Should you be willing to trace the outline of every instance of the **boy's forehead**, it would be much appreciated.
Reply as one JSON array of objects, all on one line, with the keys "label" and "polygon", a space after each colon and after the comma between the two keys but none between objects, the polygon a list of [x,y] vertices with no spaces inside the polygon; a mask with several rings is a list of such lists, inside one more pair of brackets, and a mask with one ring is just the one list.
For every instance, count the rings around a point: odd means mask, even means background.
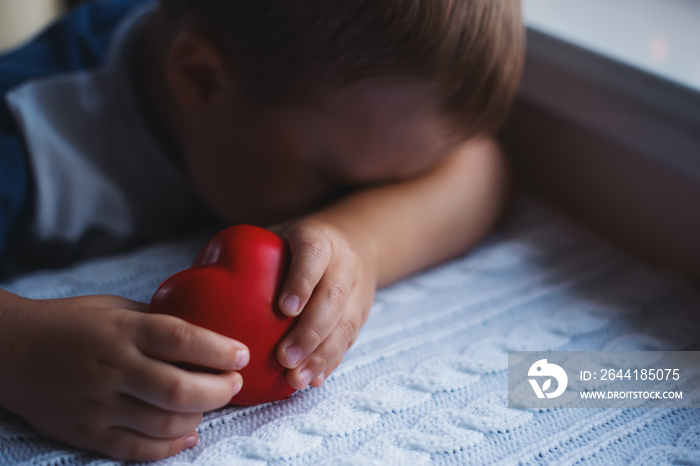
[{"label": "boy's forehead", "polygon": [[384,118],[388,120],[424,118],[431,117],[437,119],[438,112],[435,103],[426,87],[387,80],[370,80],[357,83],[322,93],[316,101],[319,109],[339,116],[350,118],[359,118],[365,121],[367,117]]},{"label": "boy's forehead", "polygon": [[460,142],[432,101],[430,93],[418,86],[375,81],[359,83],[336,91],[326,91],[299,105],[252,109],[259,118],[245,118],[252,126],[245,134],[255,134],[254,140],[268,148],[264,152],[271,156],[287,159],[295,158],[341,182],[358,183],[389,180],[414,175],[431,167]]},{"label": "boy's forehead", "polygon": [[446,121],[440,114],[426,89],[412,85],[382,82],[364,82],[344,89],[319,103],[319,113],[325,120],[320,124],[325,130],[323,137],[328,154],[334,154],[334,158],[348,173],[354,172],[361,177],[365,177],[364,172],[372,172],[380,177],[399,176],[403,170],[413,173],[429,167],[443,157],[459,140],[447,130]]},{"label": "boy's forehead", "polygon": [[447,143],[449,139],[446,122],[426,89],[415,85],[411,85],[381,82],[360,83],[338,95],[332,104],[333,114],[337,116],[338,123],[347,125],[345,129],[350,132],[354,130],[365,137],[368,142],[383,143],[398,148],[407,145],[432,151]]}]

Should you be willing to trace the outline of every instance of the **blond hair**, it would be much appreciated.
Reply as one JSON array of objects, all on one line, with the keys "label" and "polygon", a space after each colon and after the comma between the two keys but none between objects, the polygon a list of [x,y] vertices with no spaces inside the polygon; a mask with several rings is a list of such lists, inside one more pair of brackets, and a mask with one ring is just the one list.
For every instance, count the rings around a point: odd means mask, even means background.
[{"label": "blond hair", "polygon": [[494,131],[501,124],[514,98],[523,65],[524,34],[519,0],[160,0],[164,10],[171,17],[190,16],[201,31],[210,36],[232,61],[245,89],[258,101],[271,104],[297,103],[314,93],[367,79],[384,78],[403,80],[427,86],[443,115],[465,135]]}]

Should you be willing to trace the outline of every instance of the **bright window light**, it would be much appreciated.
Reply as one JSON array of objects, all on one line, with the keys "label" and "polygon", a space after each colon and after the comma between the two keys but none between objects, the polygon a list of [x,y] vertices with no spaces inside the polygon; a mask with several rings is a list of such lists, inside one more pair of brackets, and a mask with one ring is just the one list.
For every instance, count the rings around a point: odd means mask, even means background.
[{"label": "bright window light", "polygon": [[523,0],[525,20],[529,27],[663,77],[688,87],[700,90],[700,0]]}]

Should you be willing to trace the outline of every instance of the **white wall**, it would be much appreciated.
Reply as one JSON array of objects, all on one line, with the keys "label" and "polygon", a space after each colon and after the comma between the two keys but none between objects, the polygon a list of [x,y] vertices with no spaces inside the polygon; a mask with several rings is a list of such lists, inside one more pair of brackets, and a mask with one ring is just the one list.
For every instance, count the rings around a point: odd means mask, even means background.
[{"label": "white wall", "polygon": [[15,47],[42,29],[63,11],[62,0],[0,0],[0,52]]},{"label": "white wall", "polygon": [[700,90],[700,1],[696,0],[523,0],[525,20],[528,26],[561,39],[692,88]]}]

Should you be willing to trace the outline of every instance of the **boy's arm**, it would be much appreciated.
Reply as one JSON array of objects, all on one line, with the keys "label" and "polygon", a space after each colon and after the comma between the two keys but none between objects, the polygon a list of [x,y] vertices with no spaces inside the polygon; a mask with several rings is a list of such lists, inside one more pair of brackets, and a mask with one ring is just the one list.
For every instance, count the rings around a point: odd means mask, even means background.
[{"label": "boy's arm", "polygon": [[376,272],[376,285],[381,287],[420,270],[454,257],[467,251],[493,226],[503,207],[507,190],[507,172],[500,149],[491,139],[481,138],[464,144],[440,165],[427,174],[413,180],[359,192],[308,218],[327,222],[339,228],[355,241],[363,242]]},{"label": "boy's arm", "polygon": [[319,386],[340,361],[366,319],[376,287],[386,285],[414,272],[466,252],[492,227],[501,212],[507,193],[507,171],[503,157],[497,145],[489,138],[478,138],[464,144],[432,171],[414,179],[358,192],[292,225],[286,232],[292,251],[292,266],[280,298],[280,305],[285,313],[292,315],[304,309],[298,324],[280,346],[278,355],[283,365],[292,369],[288,378],[294,387],[302,388],[311,380],[313,386]]}]

